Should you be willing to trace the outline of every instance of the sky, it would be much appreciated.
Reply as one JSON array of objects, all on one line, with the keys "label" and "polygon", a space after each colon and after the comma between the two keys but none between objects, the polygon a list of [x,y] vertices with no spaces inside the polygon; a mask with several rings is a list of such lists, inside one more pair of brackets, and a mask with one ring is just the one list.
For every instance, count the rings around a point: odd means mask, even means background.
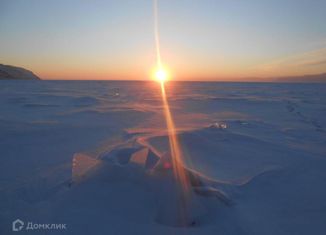
[{"label": "sky", "polygon": [[[262,77],[297,76],[307,74],[326,73],[326,0],[162,0],[158,0],[160,48],[163,63],[173,80],[243,80],[253,77]],[[0,0],[0,63],[20,66],[29,69],[44,79],[112,79],[143,80],[150,79],[156,64],[156,57],[154,31],[153,0],[147,0],[78,0]]]}]

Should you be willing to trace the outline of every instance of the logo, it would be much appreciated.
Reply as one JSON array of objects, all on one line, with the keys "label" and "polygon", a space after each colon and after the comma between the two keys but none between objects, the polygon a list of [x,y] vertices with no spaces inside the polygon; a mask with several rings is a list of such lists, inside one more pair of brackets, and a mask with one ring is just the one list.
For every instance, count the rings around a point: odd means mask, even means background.
[{"label": "logo", "polygon": [[24,222],[19,219],[18,219],[14,221],[13,220],[12,226],[12,230],[14,231],[18,231],[22,230],[24,226]]},{"label": "logo", "polygon": [[18,219],[16,219],[12,224],[12,231],[16,231],[14,232],[20,231],[24,229],[25,230],[66,230],[67,228],[67,224],[62,223],[58,224],[50,223],[42,223],[26,222],[26,227],[25,224],[22,220]]}]

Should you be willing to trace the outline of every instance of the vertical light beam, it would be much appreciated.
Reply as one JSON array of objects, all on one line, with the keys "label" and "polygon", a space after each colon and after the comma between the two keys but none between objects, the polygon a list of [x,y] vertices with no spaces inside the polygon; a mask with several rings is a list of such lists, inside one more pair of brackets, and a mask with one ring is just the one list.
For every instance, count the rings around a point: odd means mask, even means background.
[{"label": "vertical light beam", "polygon": [[[189,221],[188,217],[189,213],[189,205],[188,196],[190,192],[190,182],[187,174],[184,168],[183,160],[183,156],[177,135],[177,133],[173,119],[170,109],[167,96],[165,90],[165,84],[163,80],[161,80],[161,89],[164,112],[168,134],[172,165],[175,179],[177,185],[179,189],[177,193],[181,194],[180,207],[180,215],[182,222],[183,226],[186,226]],[[154,0],[154,26],[155,40],[157,60],[157,65],[158,69],[162,70],[162,63],[160,49],[159,31],[158,20],[158,0]]]},{"label": "vertical light beam", "polygon": [[168,133],[169,142],[171,154],[173,168],[174,174],[176,178],[179,182],[184,192],[187,192],[189,189],[189,181],[183,166],[183,157],[178,138],[177,139],[177,134],[176,130],[170,109],[165,90],[164,82],[161,82],[161,91],[165,117]]}]

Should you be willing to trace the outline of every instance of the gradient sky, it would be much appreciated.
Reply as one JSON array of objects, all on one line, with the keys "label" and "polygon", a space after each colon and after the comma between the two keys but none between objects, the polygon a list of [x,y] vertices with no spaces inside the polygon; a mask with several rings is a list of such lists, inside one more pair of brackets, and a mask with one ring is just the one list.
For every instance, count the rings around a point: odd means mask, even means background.
[{"label": "gradient sky", "polygon": [[[204,80],[230,80],[245,77],[268,77],[311,74],[326,72],[326,0],[159,0],[159,16],[161,51],[163,62],[173,78],[183,80],[187,79]],[[0,0],[0,63],[21,66],[31,70],[44,79],[149,79],[156,62],[153,15],[153,2],[149,0],[91,0]]]}]

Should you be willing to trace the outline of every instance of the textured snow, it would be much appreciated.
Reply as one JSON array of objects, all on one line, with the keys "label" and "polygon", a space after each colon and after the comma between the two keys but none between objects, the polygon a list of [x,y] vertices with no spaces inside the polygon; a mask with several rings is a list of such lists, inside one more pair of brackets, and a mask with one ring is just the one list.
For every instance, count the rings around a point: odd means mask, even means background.
[{"label": "textured snow", "polygon": [[31,231],[36,234],[236,234],[264,235],[313,234],[321,235],[326,233],[326,170],[326,84],[234,83],[167,83],[166,89],[172,113],[186,160],[184,166],[190,176],[192,188],[189,222],[189,226],[178,226],[178,191],[169,167],[170,162],[169,147],[162,106],[159,84],[152,82],[42,81],[1,81],[0,92],[0,234],[10,234],[12,221],[19,219],[36,223],[67,223],[67,231]]}]

